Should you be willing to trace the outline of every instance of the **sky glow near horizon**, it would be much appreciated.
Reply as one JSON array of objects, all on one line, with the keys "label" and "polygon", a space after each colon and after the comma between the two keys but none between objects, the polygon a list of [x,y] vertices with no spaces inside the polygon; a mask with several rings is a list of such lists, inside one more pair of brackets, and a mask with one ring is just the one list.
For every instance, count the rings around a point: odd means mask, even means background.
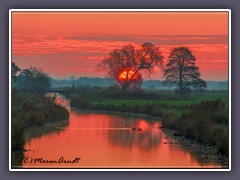
[{"label": "sky glow near horizon", "polygon": [[[68,78],[71,76],[79,77],[83,76],[104,77],[105,73],[100,71],[96,71],[96,64],[109,54],[110,51],[114,49],[130,43],[136,46],[138,46],[144,42],[150,42],[158,46],[163,55],[165,64],[173,47],[188,46],[197,60],[195,64],[199,67],[202,79],[219,81],[228,80],[228,12],[177,12],[173,13],[167,12],[135,12],[97,12],[93,13],[89,12],[12,12],[12,60],[22,69],[32,66],[41,67],[52,77],[57,78]],[[155,68],[155,72],[150,77],[150,79],[162,79],[162,74],[159,68]],[[145,80],[149,79],[148,73],[142,73]]]}]

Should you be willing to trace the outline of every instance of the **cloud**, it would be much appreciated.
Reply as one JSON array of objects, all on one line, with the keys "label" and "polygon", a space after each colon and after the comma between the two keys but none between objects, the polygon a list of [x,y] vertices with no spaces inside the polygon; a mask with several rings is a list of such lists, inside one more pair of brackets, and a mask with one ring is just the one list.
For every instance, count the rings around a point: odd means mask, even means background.
[{"label": "cloud", "polygon": [[197,60],[197,65],[200,65],[200,70],[207,74],[214,69],[221,69],[222,72],[227,74],[228,52],[228,35],[140,35],[124,35],[104,34],[100,35],[88,34],[84,34],[86,35],[48,36],[24,35],[26,36],[14,35],[12,38],[12,45],[13,61],[25,68],[30,65],[33,65],[45,68],[49,73],[54,72],[58,72],[57,75],[61,75],[60,71],[62,71],[66,74],[71,72],[71,70],[75,72],[85,72],[84,75],[91,74],[96,74],[94,70],[98,62],[109,54],[109,52],[115,48],[119,48],[124,45],[131,43],[136,46],[147,41],[151,42],[157,45],[163,53],[166,62],[169,55],[173,47],[185,46],[190,48]]},{"label": "cloud", "polygon": [[52,36],[21,36],[15,35],[12,39],[12,51],[14,55],[31,56],[41,56],[58,54],[62,56],[106,56],[112,49],[121,47],[123,45],[130,43],[136,45],[144,42],[149,41],[159,46],[161,51],[169,53],[172,48],[178,46],[186,46],[191,47],[192,50],[207,52],[222,51],[228,48],[227,40],[227,36],[221,35],[205,35],[207,36],[199,35],[196,36],[192,35],[162,35],[156,36],[148,35],[150,36],[128,35],[89,35],[67,36],[60,36],[56,37]]},{"label": "cloud", "polygon": [[49,71],[53,71],[51,70],[58,71],[92,71],[96,69],[94,68],[60,68],[54,67],[56,68],[44,68],[44,70]]},{"label": "cloud", "polygon": [[141,43],[150,41],[151,42],[157,44],[165,44],[169,45],[176,44],[200,44],[198,43],[205,44],[213,44],[224,43],[228,43],[228,36],[226,35],[140,35],[119,35],[108,34],[104,35],[88,35],[68,36],[64,37],[64,39],[76,41],[81,41],[85,40],[90,41],[113,41],[128,42]]}]

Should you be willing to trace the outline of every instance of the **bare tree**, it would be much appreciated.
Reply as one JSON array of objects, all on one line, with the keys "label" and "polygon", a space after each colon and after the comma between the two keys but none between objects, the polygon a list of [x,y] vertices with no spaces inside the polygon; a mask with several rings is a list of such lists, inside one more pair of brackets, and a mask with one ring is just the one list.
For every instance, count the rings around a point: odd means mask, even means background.
[{"label": "bare tree", "polygon": [[206,83],[204,80],[200,79],[200,74],[199,69],[195,64],[196,59],[193,55],[189,48],[185,47],[179,47],[177,48],[173,48],[169,57],[168,58],[169,60],[164,69],[164,73],[163,75],[165,78],[164,84],[171,86],[173,85],[177,87],[181,94],[182,93],[183,93],[191,87],[196,88],[204,88],[206,87]]},{"label": "bare tree", "polygon": [[146,70],[149,72],[149,76],[153,71],[153,66],[162,66],[162,62],[163,58],[162,53],[158,50],[160,49],[151,43],[147,42],[141,45],[140,48],[136,48],[131,44],[126,45],[119,49],[115,49],[109,53],[109,56],[102,60],[97,66],[98,69],[106,72],[106,75],[120,86],[122,90],[126,90],[130,87],[135,85],[132,84],[138,85],[142,83],[142,76],[140,73],[141,71]]}]

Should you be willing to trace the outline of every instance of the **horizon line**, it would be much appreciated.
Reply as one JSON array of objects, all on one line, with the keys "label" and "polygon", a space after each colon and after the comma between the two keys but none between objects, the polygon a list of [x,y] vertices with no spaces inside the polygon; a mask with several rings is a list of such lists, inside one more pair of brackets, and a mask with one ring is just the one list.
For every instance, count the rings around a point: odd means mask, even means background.
[{"label": "horizon line", "polygon": [[[69,75],[71,76],[64,78],[60,78],[49,76],[49,78],[51,78],[55,80],[69,80],[71,79],[69,78],[74,76],[76,79],[77,80],[81,78],[87,78],[94,79],[92,78],[106,79],[110,79],[106,77],[91,76],[83,76],[77,77],[73,75]],[[228,81],[230,80],[206,80],[202,79],[205,81],[209,81],[207,82],[211,81],[216,82],[221,82]],[[157,79],[149,79],[145,80],[142,81],[156,80],[159,81],[163,81],[165,80]]]}]

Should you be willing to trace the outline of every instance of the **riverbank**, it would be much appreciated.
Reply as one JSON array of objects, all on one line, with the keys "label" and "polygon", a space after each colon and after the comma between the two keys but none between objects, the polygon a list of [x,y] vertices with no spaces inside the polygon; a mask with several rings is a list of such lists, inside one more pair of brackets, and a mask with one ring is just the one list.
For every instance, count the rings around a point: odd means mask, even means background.
[{"label": "riverbank", "polygon": [[43,135],[48,134],[52,132],[57,132],[63,130],[65,127],[69,125],[69,120],[60,120],[62,121],[51,123],[47,123],[43,125],[39,126],[34,126],[26,128],[24,132],[24,139],[27,141],[31,139],[32,138],[41,137]]},{"label": "riverbank", "polygon": [[219,100],[215,100],[213,101],[202,101],[198,104],[191,105],[188,112],[183,114],[179,117],[175,117],[170,115],[166,115],[162,117],[162,123],[163,127],[173,129],[177,131],[180,136],[184,136],[189,139],[195,140],[196,142],[211,146],[217,149],[217,154],[219,155],[228,156],[229,152],[229,130],[228,121],[229,123],[228,114],[228,107],[223,101]]},{"label": "riverbank", "polygon": [[161,94],[158,94],[154,100],[153,95],[147,93],[145,97],[144,91],[140,97],[140,93],[136,94],[129,92],[125,94],[117,93],[118,94],[104,92],[102,97],[92,93],[91,91],[86,93],[82,93],[70,95],[71,101],[71,106],[83,109],[102,110],[137,113],[145,114],[149,116],[154,116],[162,118],[162,126],[165,128],[172,129],[178,132],[181,136],[201,144],[216,148],[216,154],[224,156],[228,156],[229,141],[228,122],[229,124],[228,113],[228,106],[227,95],[214,95],[204,94],[184,100],[174,99],[172,94],[168,95],[163,94],[161,100]]},{"label": "riverbank", "polygon": [[16,168],[20,166],[24,156],[24,151],[25,151],[24,147],[25,141],[24,133],[26,129],[33,127],[40,126],[45,126],[49,124],[54,123],[68,119],[70,115],[66,108],[59,105],[55,104],[55,102],[48,98],[43,95],[27,93],[22,92],[14,90],[12,93],[12,106],[11,129],[11,148],[12,154],[11,152],[12,159],[11,157],[12,162],[11,163],[12,167],[16,166]]},{"label": "riverbank", "polygon": [[100,90],[98,91],[93,89],[87,90],[81,89],[83,90],[74,91],[68,94],[68,98],[71,99],[71,106],[84,109],[104,110],[126,112],[141,113],[161,117],[165,114],[171,114],[176,117],[180,117],[184,113],[188,112],[190,106],[194,104],[198,104],[202,101],[209,101],[220,100],[227,104],[228,104],[228,94],[217,94],[209,93],[194,93],[184,97],[178,95],[173,92],[149,91],[132,91],[126,92],[106,90]]},{"label": "riverbank", "polygon": [[166,128],[162,128],[163,131],[166,135],[166,137],[170,142],[173,141],[179,145],[179,146],[185,150],[186,150],[197,159],[200,164],[204,166],[205,164],[210,163],[216,164],[220,164],[223,166],[220,168],[228,168],[229,166],[229,160],[227,155],[218,154],[218,150],[215,147],[200,143],[199,143],[192,139],[187,138],[184,136],[179,136],[179,133],[175,130]]}]

